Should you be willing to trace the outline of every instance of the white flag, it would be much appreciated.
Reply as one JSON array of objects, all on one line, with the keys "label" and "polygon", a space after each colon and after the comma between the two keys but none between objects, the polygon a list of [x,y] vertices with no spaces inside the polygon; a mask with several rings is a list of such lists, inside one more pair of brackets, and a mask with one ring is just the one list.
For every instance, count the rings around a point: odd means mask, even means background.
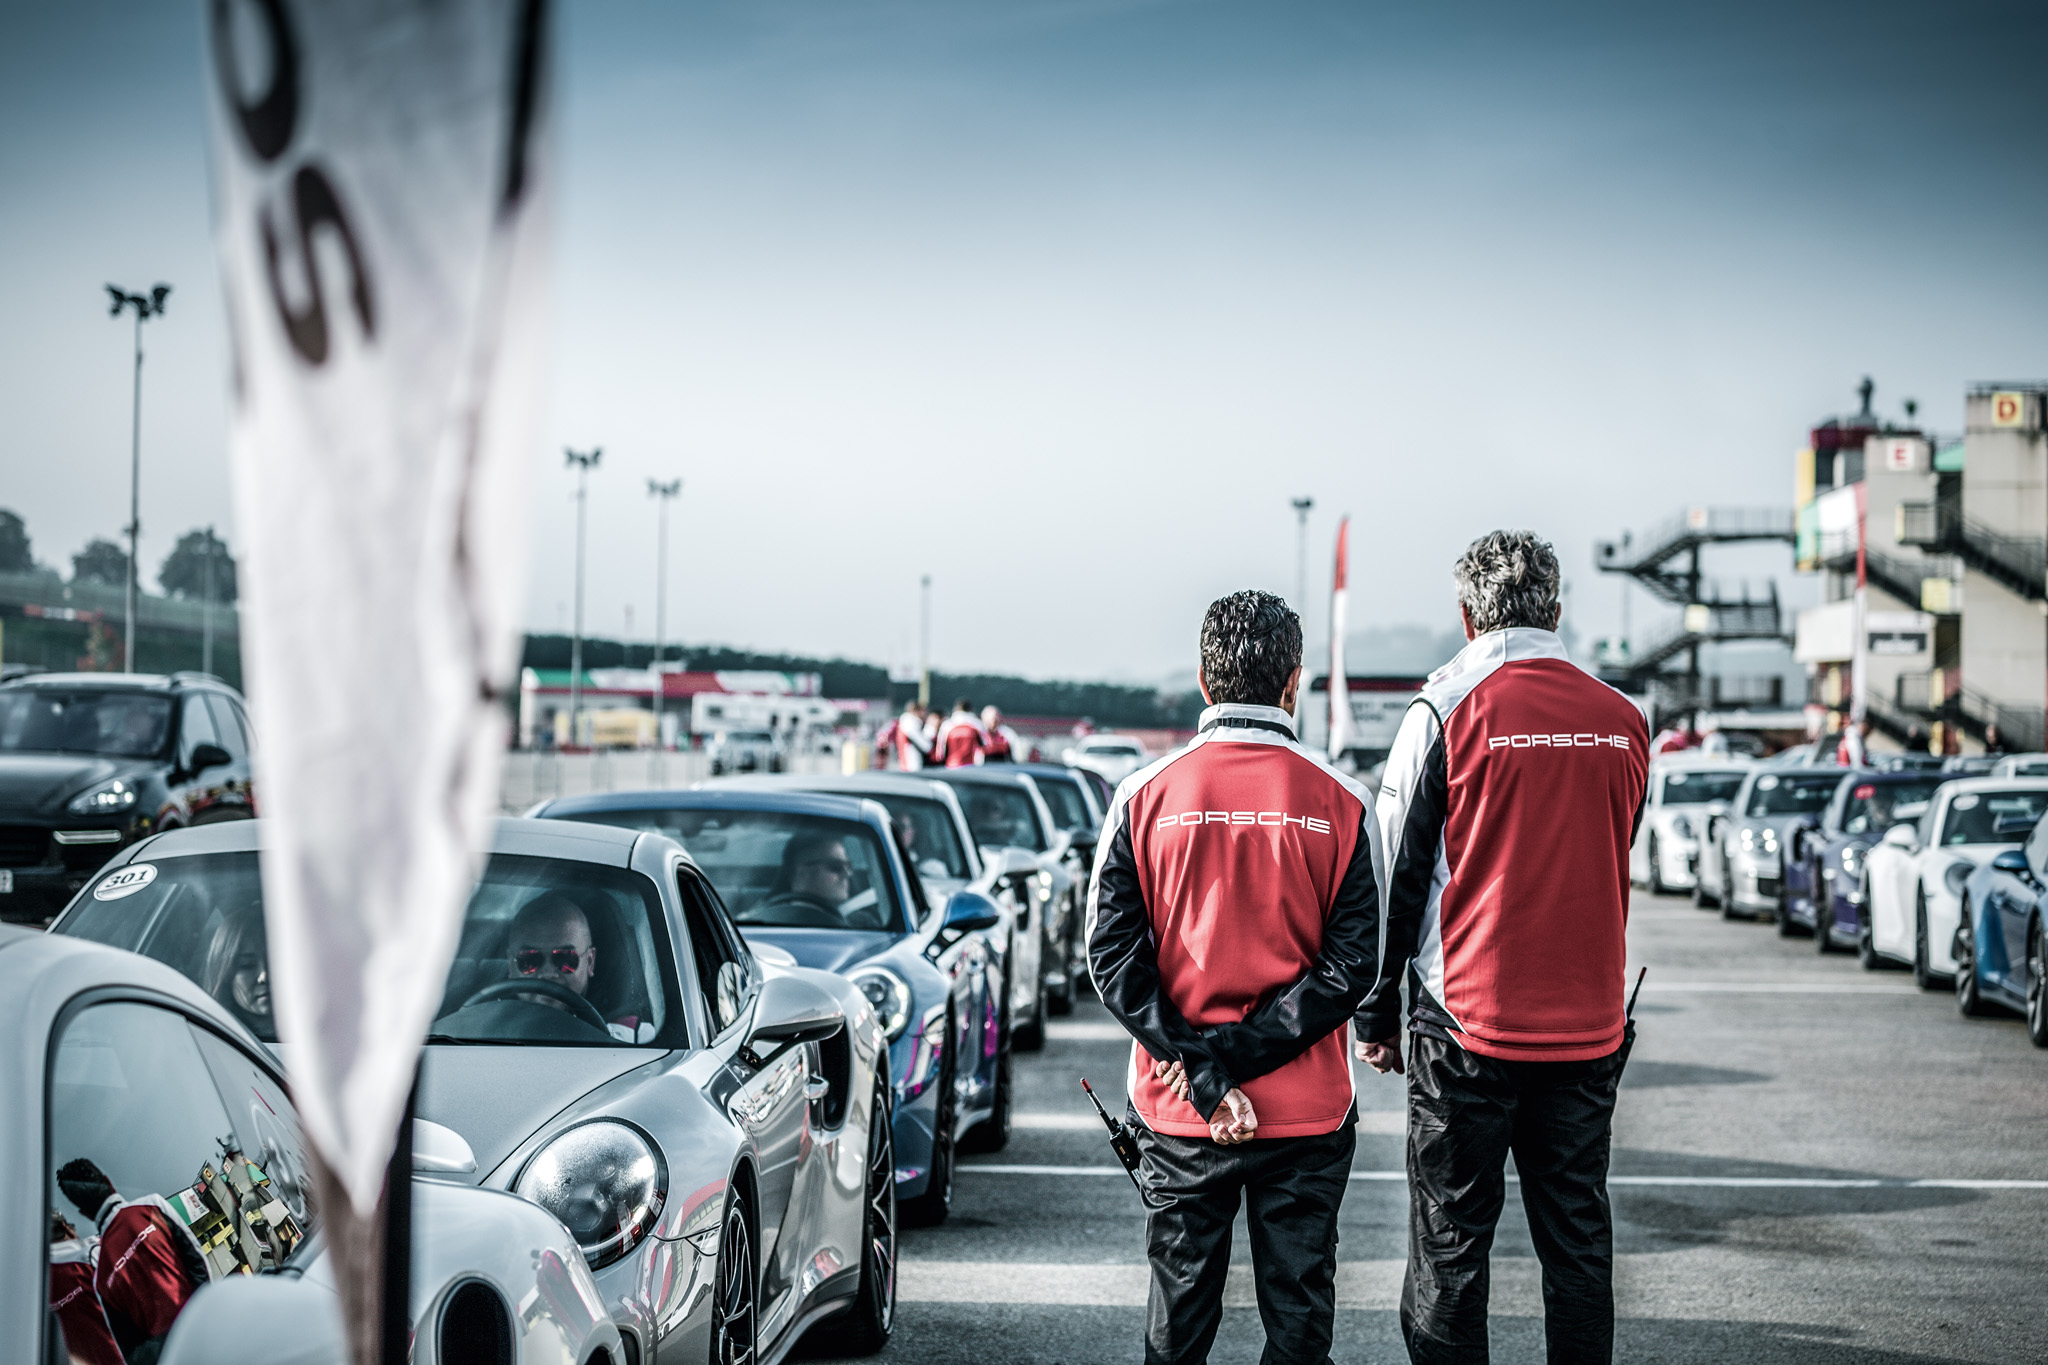
[{"label": "white flag", "polygon": [[1349,745],[1352,731],[1352,716],[1348,695],[1344,653],[1348,608],[1348,515],[1341,519],[1337,535],[1331,609],[1331,659],[1329,683],[1329,758],[1334,761],[1341,757]]},{"label": "white flag", "polygon": [[546,13],[538,0],[208,0],[218,243],[234,354],[232,454],[239,531],[247,548],[244,649],[257,732],[266,916],[278,1018],[306,1131],[362,1216],[374,1209],[421,1047],[442,991],[496,789],[505,725],[497,691],[512,675],[524,567],[524,480],[538,432],[544,214],[540,122]]}]

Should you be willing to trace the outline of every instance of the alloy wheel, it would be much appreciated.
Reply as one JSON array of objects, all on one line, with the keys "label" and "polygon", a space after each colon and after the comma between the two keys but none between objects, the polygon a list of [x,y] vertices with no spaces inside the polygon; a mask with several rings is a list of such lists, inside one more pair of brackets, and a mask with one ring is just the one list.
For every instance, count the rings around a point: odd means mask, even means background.
[{"label": "alloy wheel", "polygon": [[757,1297],[754,1284],[755,1271],[745,1207],[737,1200],[731,1201],[720,1237],[717,1292],[714,1303],[713,1358],[716,1365],[755,1365],[757,1358]]},{"label": "alloy wheel", "polygon": [[1953,984],[1958,1012],[1965,1017],[1977,1017],[1987,1012],[1979,988],[1974,933],[1969,902],[1966,896],[1961,904],[1961,916],[1955,940],[1955,968]]},{"label": "alloy wheel", "polygon": [[2048,1048],[2048,946],[2044,946],[2044,932],[2039,916],[2032,921],[2029,932],[2028,969],[2025,1016],[2030,1041],[2037,1047]]},{"label": "alloy wheel", "polygon": [[876,1289],[875,1308],[881,1336],[886,1337],[892,1329],[897,1297],[897,1215],[892,1118],[884,1092],[872,1121],[871,1154],[868,1167],[866,1268]]},{"label": "alloy wheel", "polygon": [[1935,988],[1929,956],[1927,919],[1923,892],[1916,897],[1914,958],[1913,969],[1915,985],[1923,990],[1930,990]]}]

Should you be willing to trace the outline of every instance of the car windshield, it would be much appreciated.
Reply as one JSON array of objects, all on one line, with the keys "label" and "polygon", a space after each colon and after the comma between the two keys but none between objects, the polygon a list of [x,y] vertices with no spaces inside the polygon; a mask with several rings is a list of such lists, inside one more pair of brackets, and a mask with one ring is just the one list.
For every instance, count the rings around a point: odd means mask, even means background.
[{"label": "car windshield", "polygon": [[1092,755],[1109,757],[1132,758],[1141,756],[1144,750],[1133,741],[1110,741],[1092,740],[1083,742],[1082,751]]},{"label": "car windshield", "polygon": [[1768,817],[1818,812],[1825,808],[1842,774],[1824,771],[1816,776],[1768,773],[1757,777],[1743,812],[1746,817]]},{"label": "car windshield", "polygon": [[1059,828],[1069,832],[1093,836],[1096,832],[1083,794],[1070,778],[1058,777],[1046,777],[1038,779],[1037,786]]},{"label": "car windshield", "polygon": [[1016,847],[1039,852],[1045,851],[1047,846],[1037,820],[1035,808],[1028,793],[1020,787],[979,782],[963,782],[956,785],[973,837],[983,847]]},{"label": "car windshield", "polygon": [[711,882],[739,925],[834,929],[900,933],[909,928],[880,840],[866,824],[851,820],[783,811],[687,808],[573,813],[569,818],[661,833],[682,843]]},{"label": "car windshield", "polygon": [[[431,1033],[451,1041],[593,1046],[684,1046],[660,894],[645,876],[574,860],[498,855],[491,857],[467,908],[456,955]],[[147,955],[191,978],[265,1042],[275,1042],[260,876],[255,852],[165,858],[114,868],[64,922],[63,932]]]},{"label": "car windshield", "polygon": [[1914,806],[1917,811],[1941,783],[1933,779],[1925,781],[1858,784],[1850,794],[1844,810],[1843,832],[1847,834],[1881,834],[1893,825],[1908,817],[1901,807]]},{"label": "car windshield", "polygon": [[1662,803],[1667,806],[1703,804],[1731,800],[1747,773],[1741,770],[1719,771],[1695,771],[1672,771],[1663,778]]},{"label": "car windshield", "polygon": [[725,739],[727,743],[768,744],[773,739],[769,732],[761,731],[734,731],[726,734]]},{"label": "car windshield", "polygon": [[143,757],[157,754],[164,748],[170,724],[172,702],[169,696],[125,690],[61,690],[25,687],[0,690],[0,751],[85,753],[121,757]]},{"label": "car windshield", "polygon": [[913,862],[924,877],[966,881],[971,875],[967,855],[950,808],[937,799],[864,792],[863,796],[876,801],[887,809],[902,835]]},{"label": "car windshield", "polygon": [[[2019,843],[2025,832],[2012,832],[2011,822],[2017,819],[2037,820],[2048,805],[2048,790],[2024,790],[2020,791],[1969,792],[1956,794],[1950,803],[1939,842],[1945,846],[1996,843]],[[2007,831],[2002,833],[1997,828],[2002,819],[2008,822]]]}]

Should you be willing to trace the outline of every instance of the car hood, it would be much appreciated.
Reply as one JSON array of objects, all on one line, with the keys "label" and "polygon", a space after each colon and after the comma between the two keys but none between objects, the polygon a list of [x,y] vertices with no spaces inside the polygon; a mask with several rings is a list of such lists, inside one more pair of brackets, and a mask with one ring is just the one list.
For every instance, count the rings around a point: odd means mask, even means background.
[{"label": "car hood", "polygon": [[442,1044],[427,1046],[422,1057],[416,1113],[420,1117],[453,1129],[468,1142],[478,1161],[472,1182],[487,1177],[527,1138],[580,1098],[617,1077],[668,1054],[644,1049]]},{"label": "car hood", "polygon": [[0,810],[47,815],[59,814],[63,803],[86,787],[116,776],[133,765],[131,760],[111,759],[99,756],[66,754],[10,754],[0,757]]},{"label": "car hood", "polygon": [[750,943],[763,943],[782,949],[794,957],[800,966],[834,972],[841,972],[862,961],[886,951],[899,941],[899,936],[870,931],[855,931],[812,928],[778,928],[748,925],[742,927],[743,937]]}]

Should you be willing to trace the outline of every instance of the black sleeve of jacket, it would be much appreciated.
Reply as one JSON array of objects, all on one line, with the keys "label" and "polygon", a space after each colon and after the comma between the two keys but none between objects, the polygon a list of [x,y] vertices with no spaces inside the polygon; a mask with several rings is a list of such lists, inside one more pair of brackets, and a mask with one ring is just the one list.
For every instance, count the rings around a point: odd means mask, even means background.
[{"label": "black sleeve of jacket", "polygon": [[[1415,952],[1444,834],[1448,790],[1445,745],[1439,725],[1412,780],[1412,791],[1392,793],[1387,905],[1385,911],[1386,931],[1377,980],[1354,1015],[1358,1039],[1370,1043],[1394,1038],[1401,1029],[1401,981]],[[1382,801],[1390,795],[1383,787]]]},{"label": "black sleeve of jacket", "polygon": [[1104,1006],[1155,1060],[1182,1062],[1190,1084],[1190,1102],[1205,1119],[1212,1115],[1234,1083],[1214,1055],[1209,1044],[1185,1018],[1163,990],[1149,915],[1140,887],[1128,816],[1120,807],[1110,817],[1108,842],[1098,853],[1088,945],[1090,968]]},{"label": "black sleeve of jacket", "polygon": [[1345,1023],[1375,982],[1380,931],[1380,880],[1379,833],[1370,804],[1363,809],[1356,847],[1326,919],[1322,947],[1307,973],[1264,1001],[1242,1021],[1204,1032],[1228,1074],[1240,1084],[1268,1073],[1292,1061]]}]

